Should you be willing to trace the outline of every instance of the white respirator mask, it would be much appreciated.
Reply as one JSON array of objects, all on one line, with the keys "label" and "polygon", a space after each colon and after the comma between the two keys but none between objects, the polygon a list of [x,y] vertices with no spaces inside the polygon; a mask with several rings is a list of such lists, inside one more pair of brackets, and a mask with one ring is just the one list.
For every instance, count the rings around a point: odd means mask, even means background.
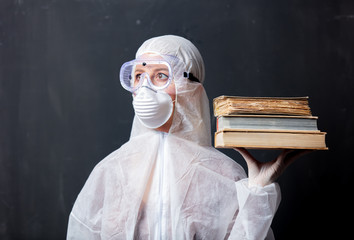
[{"label": "white respirator mask", "polygon": [[163,91],[155,91],[145,85],[138,90],[136,94],[133,98],[133,105],[135,113],[138,118],[143,125],[148,128],[155,129],[160,127],[164,125],[168,121],[171,116],[173,112],[173,102],[169,94]]}]

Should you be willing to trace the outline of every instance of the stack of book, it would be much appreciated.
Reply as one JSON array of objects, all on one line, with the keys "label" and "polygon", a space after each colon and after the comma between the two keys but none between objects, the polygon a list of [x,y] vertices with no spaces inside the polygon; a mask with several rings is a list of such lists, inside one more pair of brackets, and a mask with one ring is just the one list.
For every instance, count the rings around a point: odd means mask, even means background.
[{"label": "stack of book", "polygon": [[248,97],[226,96],[221,96],[214,99],[213,104],[214,114],[217,118],[217,130],[215,134],[215,148],[226,148],[241,147],[257,149],[302,149],[327,150],[325,139],[326,133],[319,130],[317,126],[318,117],[312,115],[309,105],[308,97]]}]

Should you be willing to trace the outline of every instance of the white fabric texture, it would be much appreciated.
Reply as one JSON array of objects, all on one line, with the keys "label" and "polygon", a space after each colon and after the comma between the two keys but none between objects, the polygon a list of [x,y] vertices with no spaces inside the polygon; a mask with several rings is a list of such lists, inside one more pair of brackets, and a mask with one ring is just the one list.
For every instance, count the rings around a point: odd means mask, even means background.
[{"label": "white fabric texture", "polygon": [[[174,80],[177,94],[172,125],[168,134],[145,128],[135,116],[129,141],[104,159],[95,167],[77,198],[69,218],[67,239],[226,239],[266,239],[268,233],[274,215],[280,201],[280,189],[275,183],[264,187],[248,187],[248,180],[242,167],[234,161],[211,146],[209,101],[201,83],[192,82],[181,77]],[[191,42],[183,38],[169,35],[148,40],[138,49],[137,56],[150,52],[176,56],[184,63],[183,69],[173,69],[173,71],[189,71],[201,81],[204,81],[204,64],[199,52]]]}]

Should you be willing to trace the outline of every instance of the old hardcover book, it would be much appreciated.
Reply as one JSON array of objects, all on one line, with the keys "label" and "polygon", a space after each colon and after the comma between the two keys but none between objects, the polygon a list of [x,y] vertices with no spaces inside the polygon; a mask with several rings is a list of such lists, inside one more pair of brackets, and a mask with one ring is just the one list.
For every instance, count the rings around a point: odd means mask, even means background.
[{"label": "old hardcover book", "polygon": [[214,115],[219,116],[239,114],[263,114],[292,115],[296,115],[311,116],[311,111],[309,106],[308,97],[251,97],[229,96],[221,96],[213,99]]},{"label": "old hardcover book", "polygon": [[234,115],[230,116],[219,116],[217,119],[217,131],[238,129],[255,130],[260,130],[264,129],[278,131],[284,130],[291,131],[319,131],[317,125],[317,121],[318,117],[312,116],[298,116],[276,115]]},{"label": "old hardcover book", "polygon": [[215,133],[215,148],[228,148],[241,147],[253,149],[302,149],[323,150],[327,150],[325,142],[325,132],[307,132],[309,131],[301,132],[302,131],[294,132],[278,132],[263,130],[255,130],[251,131],[220,131]]}]

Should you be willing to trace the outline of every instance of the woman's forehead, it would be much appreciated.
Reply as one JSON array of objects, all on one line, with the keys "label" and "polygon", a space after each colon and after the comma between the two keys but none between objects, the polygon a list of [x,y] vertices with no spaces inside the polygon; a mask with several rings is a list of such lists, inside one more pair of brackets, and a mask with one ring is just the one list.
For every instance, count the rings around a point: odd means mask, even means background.
[{"label": "woman's forehead", "polygon": [[164,64],[146,63],[145,65],[141,64],[139,64],[135,67],[135,71],[145,71],[149,70],[150,71],[169,71],[169,68]]}]

